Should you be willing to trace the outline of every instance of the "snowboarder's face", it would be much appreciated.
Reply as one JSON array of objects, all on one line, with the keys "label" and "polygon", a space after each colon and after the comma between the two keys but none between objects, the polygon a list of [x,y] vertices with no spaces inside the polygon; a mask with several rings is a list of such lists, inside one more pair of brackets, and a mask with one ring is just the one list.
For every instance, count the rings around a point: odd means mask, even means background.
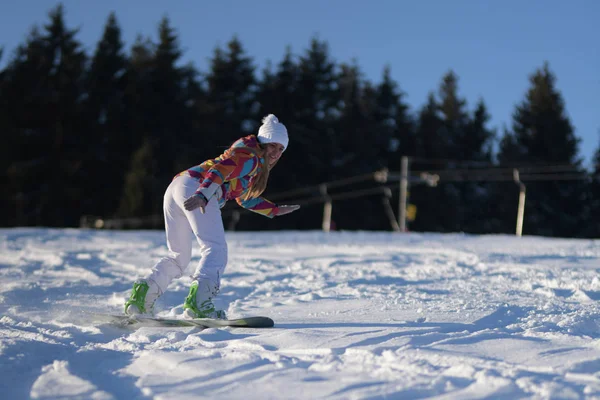
[{"label": "snowboarder's face", "polygon": [[278,161],[282,154],[284,150],[284,145],[277,143],[268,143],[265,147],[265,156],[270,168]]}]

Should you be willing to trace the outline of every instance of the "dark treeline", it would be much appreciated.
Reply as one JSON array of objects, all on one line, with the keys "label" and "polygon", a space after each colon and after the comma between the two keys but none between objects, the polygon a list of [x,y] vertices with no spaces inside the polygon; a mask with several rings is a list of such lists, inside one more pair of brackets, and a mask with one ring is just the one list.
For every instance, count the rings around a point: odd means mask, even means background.
[{"label": "dark treeline", "polygon": [[[401,155],[412,156],[412,170],[460,171],[494,167],[569,166],[583,179],[527,181],[524,234],[572,237],[600,237],[600,184],[598,180],[600,151],[596,151],[594,172],[583,169],[578,151],[579,143],[548,64],[542,64],[530,77],[530,86],[514,111],[512,123],[499,134],[488,128],[489,115],[483,98],[471,109],[459,93],[459,79],[453,71],[446,73],[421,109],[411,112],[400,86],[392,80],[389,68],[382,66],[381,80],[376,84],[365,79],[358,64],[333,61],[327,43],[314,37],[299,56],[288,49],[282,60],[259,71],[238,38],[234,37],[224,48],[217,47],[211,57],[208,71],[198,71],[192,64],[182,64],[182,48],[175,30],[166,17],[159,24],[158,43],[140,36],[128,51],[124,47],[116,15],[110,15],[93,54],[86,54],[77,38],[77,30],[66,27],[62,5],[52,10],[44,27],[33,28],[25,42],[12,53],[0,73],[1,190],[0,209],[2,226],[79,226],[81,216],[92,215],[105,218],[140,217],[162,213],[162,194],[175,173],[217,155],[237,138],[256,132],[263,116],[274,112],[289,130],[291,144],[272,175],[266,196],[381,170],[399,171]],[[514,233],[519,189],[515,182],[487,180],[458,181],[441,179],[437,186],[411,185],[409,202],[417,206],[417,217],[408,227],[415,231],[490,233]],[[392,229],[379,194],[334,202],[333,216],[337,229]],[[271,220],[252,214],[243,214],[236,229],[320,229],[323,206],[314,203],[285,218]],[[359,190],[369,186],[363,183],[340,191]],[[392,206],[398,203],[398,190],[393,189]]]}]

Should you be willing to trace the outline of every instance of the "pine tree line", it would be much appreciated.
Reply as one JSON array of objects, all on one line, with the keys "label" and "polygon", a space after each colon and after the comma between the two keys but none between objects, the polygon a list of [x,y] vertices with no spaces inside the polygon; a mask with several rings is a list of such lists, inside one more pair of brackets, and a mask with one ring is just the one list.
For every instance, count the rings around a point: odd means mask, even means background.
[{"label": "pine tree line", "polygon": [[[458,76],[450,70],[422,108],[412,113],[398,84],[392,79],[389,67],[384,67],[380,83],[365,80],[358,64],[333,61],[327,43],[314,37],[299,57],[288,48],[282,60],[259,71],[237,37],[213,51],[208,72],[199,72],[192,64],[181,65],[182,52],[176,31],[165,16],[159,25],[158,43],[139,35],[129,52],[125,50],[116,16],[109,15],[103,34],[92,55],[85,54],[76,32],[65,25],[63,7],[59,6],[49,13],[49,21],[41,28],[34,28],[0,71],[0,128],[3,138],[0,161],[0,209],[2,226],[77,226],[82,215],[138,217],[161,213],[163,192],[175,173],[217,155],[238,137],[256,132],[262,116],[274,112],[290,131],[290,147],[273,173],[266,195],[385,169],[399,171],[401,155],[412,156],[411,168],[453,171],[467,168],[554,165],[569,165],[585,179],[528,183],[524,233],[553,236],[598,237],[600,210],[600,148],[595,155],[595,171],[586,171],[581,165],[576,137],[550,67],[546,63],[531,75],[529,89],[514,112],[512,124],[500,134],[486,127],[490,118],[483,98],[470,110],[465,100],[458,95]],[[441,180],[435,188],[419,185],[411,186],[410,202],[417,206],[417,217],[410,225],[411,230],[422,231],[488,233],[514,233],[518,187],[512,182]],[[378,196],[368,196],[335,203],[333,217],[338,229],[391,229]],[[238,229],[319,229],[323,209],[314,205],[280,220],[244,214]]]}]

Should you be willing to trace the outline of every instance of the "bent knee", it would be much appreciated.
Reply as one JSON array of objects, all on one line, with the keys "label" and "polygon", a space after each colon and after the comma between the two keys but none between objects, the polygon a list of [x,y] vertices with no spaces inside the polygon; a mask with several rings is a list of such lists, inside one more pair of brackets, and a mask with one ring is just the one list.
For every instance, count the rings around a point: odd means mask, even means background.
[{"label": "bent knee", "polygon": [[179,278],[183,274],[189,264],[191,260],[191,258],[190,257],[186,257],[176,253],[172,253],[168,255],[170,256],[165,257],[165,260],[169,261],[177,270],[179,275]]},{"label": "bent knee", "polygon": [[213,244],[205,247],[201,254],[205,258],[213,260],[215,262],[222,263],[224,266],[227,262],[228,256],[228,250],[227,245],[219,244]]}]

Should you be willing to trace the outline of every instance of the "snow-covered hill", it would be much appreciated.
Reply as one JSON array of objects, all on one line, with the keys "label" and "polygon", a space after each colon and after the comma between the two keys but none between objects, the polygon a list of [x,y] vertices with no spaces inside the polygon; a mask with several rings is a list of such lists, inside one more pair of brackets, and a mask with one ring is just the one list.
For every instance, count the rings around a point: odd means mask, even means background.
[{"label": "snow-covered hill", "polygon": [[[116,399],[153,398],[191,399],[196,398],[234,399],[479,398],[600,398],[600,240],[572,240],[531,237],[345,232],[278,232],[228,233],[230,262],[223,280],[219,305],[227,308],[230,316],[265,315],[276,320],[274,329],[143,328],[132,330],[94,323],[90,312],[120,312],[134,278],[143,275],[166,251],[162,231],[117,232],[107,231],[39,229],[0,229],[0,392],[5,399],[47,398]],[[179,315],[190,277],[173,282],[169,292],[156,303],[159,315]]]}]

